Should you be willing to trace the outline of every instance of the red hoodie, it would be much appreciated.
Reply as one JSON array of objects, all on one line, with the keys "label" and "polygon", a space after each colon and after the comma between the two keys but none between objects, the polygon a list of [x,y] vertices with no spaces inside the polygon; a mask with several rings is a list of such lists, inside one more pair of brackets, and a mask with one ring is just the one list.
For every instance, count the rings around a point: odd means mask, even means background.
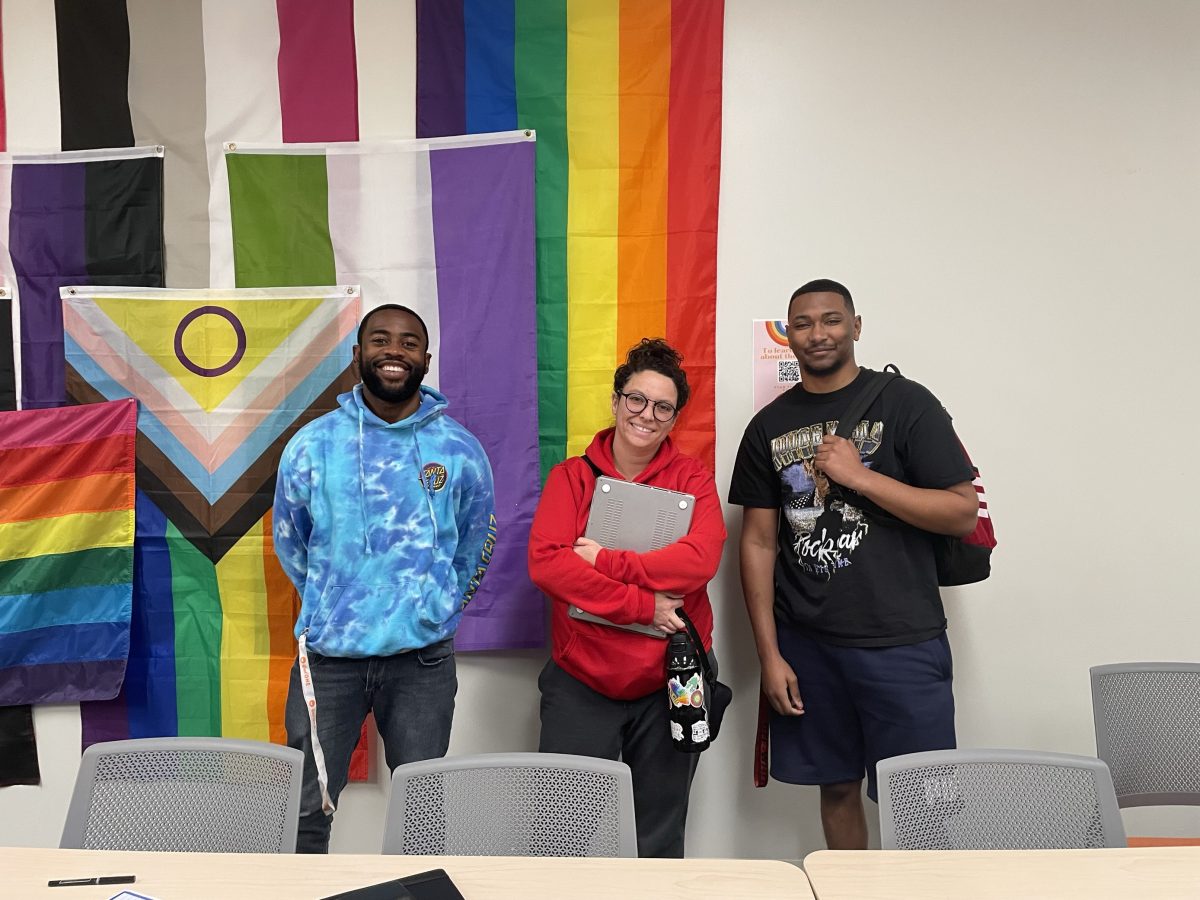
[{"label": "red hoodie", "polygon": [[[626,550],[601,549],[593,567],[573,550],[574,541],[585,532],[596,478],[585,460],[573,456],[553,468],[543,489],[530,531],[528,556],[531,579],[552,601],[552,658],[561,668],[598,692],[612,699],[635,699],[665,688],[665,641],[634,632],[569,618],[569,603],[616,623],[653,624],[655,590],[684,594],[684,608],[698,630],[706,649],[710,649],[713,618],[706,587],[717,571],[726,533],[713,475],[697,461],[678,452],[668,437],[635,482],[692,494],[697,499],[688,536],[660,550],[642,553]],[[621,479],[612,457],[613,432],[611,428],[598,433],[586,453],[605,475]]]}]

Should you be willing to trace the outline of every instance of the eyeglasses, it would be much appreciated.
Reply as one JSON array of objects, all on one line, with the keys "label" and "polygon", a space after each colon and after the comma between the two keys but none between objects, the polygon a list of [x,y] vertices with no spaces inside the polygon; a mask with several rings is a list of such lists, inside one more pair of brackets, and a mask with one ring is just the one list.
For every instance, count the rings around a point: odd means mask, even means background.
[{"label": "eyeglasses", "polygon": [[676,407],[665,401],[653,401],[638,392],[627,393],[616,391],[618,395],[622,397],[626,408],[632,414],[640,414],[651,402],[653,407],[653,417],[660,422],[669,422],[677,415],[678,411]]}]

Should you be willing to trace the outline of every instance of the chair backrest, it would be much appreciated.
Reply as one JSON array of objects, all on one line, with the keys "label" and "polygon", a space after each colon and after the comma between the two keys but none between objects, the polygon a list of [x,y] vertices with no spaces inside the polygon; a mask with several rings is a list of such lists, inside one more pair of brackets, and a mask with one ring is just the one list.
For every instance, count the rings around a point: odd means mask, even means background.
[{"label": "chair backrest", "polygon": [[877,768],[882,848],[887,849],[1042,849],[1124,847],[1125,835],[1107,766],[1096,758],[1034,751],[973,749],[938,751],[910,754],[880,761]]},{"label": "chair backrest", "polygon": [[295,852],[303,760],[301,751],[262,742],[219,738],[150,738],[93,744],[83,754],[60,844],[63,848],[123,850],[237,852]]},{"label": "chair backrest", "polygon": [[1097,666],[1089,669],[1098,756],[1109,764],[1120,807],[1160,805],[1200,805],[1200,663],[1139,662]]},{"label": "chair backrest", "polygon": [[631,772],[625,763],[582,756],[546,753],[496,753],[422,761],[403,765],[394,770],[384,833],[384,854],[441,855],[637,857]]}]

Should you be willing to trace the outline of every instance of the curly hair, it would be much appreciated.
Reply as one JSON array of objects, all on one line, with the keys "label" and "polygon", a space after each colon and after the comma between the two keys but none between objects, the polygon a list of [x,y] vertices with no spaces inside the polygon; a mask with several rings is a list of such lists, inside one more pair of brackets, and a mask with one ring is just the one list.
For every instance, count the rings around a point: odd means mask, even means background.
[{"label": "curly hair", "polygon": [[675,385],[677,392],[676,410],[682,411],[691,395],[686,374],[682,367],[683,356],[663,338],[644,338],[628,351],[625,362],[616,368],[614,376],[614,392],[623,392],[628,381],[635,373],[643,371],[652,371],[671,379]]}]

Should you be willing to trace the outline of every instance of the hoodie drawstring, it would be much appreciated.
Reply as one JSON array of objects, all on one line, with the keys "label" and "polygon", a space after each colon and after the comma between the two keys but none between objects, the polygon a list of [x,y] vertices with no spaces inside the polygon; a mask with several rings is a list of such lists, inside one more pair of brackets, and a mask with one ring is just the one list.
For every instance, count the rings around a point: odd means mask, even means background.
[{"label": "hoodie drawstring", "polygon": [[[370,526],[366,511],[364,412],[364,407],[359,394],[360,386],[356,386],[358,431],[359,502],[364,524],[365,555],[373,555],[369,535]],[[435,509],[431,479],[427,478],[424,472],[423,459],[419,442],[418,433],[425,420],[413,422],[412,432],[415,451],[418,476],[420,480],[427,507],[433,527],[433,545],[436,550],[440,545],[438,533],[439,527]]]},{"label": "hoodie drawstring", "polygon": [[434,547],[439,548],[438,532],[439,528],[433,501],[433,489],[430,483],[431,478],[427,478],[424,471],[423,460],[418,437],[419,427],[414,427],[413,431],[414,445],[416,452],[418,469],[428,509],[433,525],[433,533]]},{"label": "hoodie drawstring", "polygon": [[372,553],[369,536],[369,522],[366,511],[365,494],[364,431],[364,421],[363,410],[360,405],[357,410],[358,426],[358,444],[359,490],[360,509],[363,519],[364,527],[363,531],[365,547],[365,555],[371,555]]}]

